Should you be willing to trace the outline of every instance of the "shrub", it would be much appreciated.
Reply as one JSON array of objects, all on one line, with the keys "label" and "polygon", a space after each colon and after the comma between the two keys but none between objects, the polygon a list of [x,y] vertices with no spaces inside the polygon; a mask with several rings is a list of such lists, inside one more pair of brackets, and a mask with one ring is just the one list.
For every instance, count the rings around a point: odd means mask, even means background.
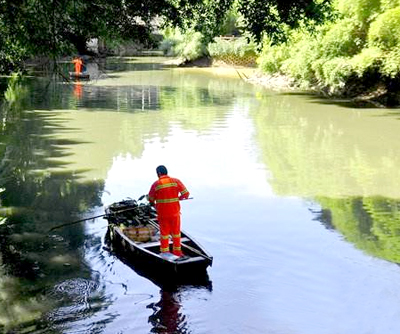
[{"label": "shrub", "polygon": [[171,28],[165,30],[163,34],[164,38],[159,47],[163,52],[167,56],[177,56],[182,58],[187,61],[191,61],[202,57],[207,54],[206,48],[203,42],[203,35],[199,32],[189,30],[183,33],[178,29],[169,29]]},{"label": "shrub", "polygon": [[349,18],[343,18],[331,25],[327,31],[323,36],[321,40],[321,44],[320,48],[324,57],[334,58],[340,56],[344,56],[353,55],[359,52],[365,43],[364,39],[362,37],[362,33],[360,25],[356,20]]},{"label": "shrub", "polygon": [[370,29],[368,35],[368,41],[370,46],[375,46],[383,50],[388,50],[395,47],[400,46],[400,6],[395,8],[387,11],[382,14],[371,24]]},{"label": "shrub", "polygon": [[352,18],[356,20],[363,25],[366,25],[373,20],[376,15],[380,12],[381,8],[381,0],[336,0],[335,6],[341,14],[347,17]]},{"label": "shrub", "polygon": [[178,43],[175,48],[177,55],[188,61],[192,61],[199,58],[203,57],[206,53],[206,49],[202,41],[202,34],[199,32],[189,32],[182,36],[184,37],[181,43]]},{"label": "shrub", "polygon": [[304,86],[315,83],[315,74],[312,67],[314,63],[320,56],[320,51],[318,45],[318,38],[311,34],[303,33],[293,36],[291,45],[288,47],[289,51],[289,58],[282,62],[281,68],[283,73],[289,75],[289,76],[301,81],[302,86]]},{"label": "shrub", "polygon": [[262,71],[268,73],[274,73],[281,72],[281,68],[284,61],[288,59],[290,55],[289,49],[289,45],[287,43],[283,43],[278,45],[271,45],[267,43],[263,43],[263,48],[259,59],[258,60],[259,66]]},{"label": "shrub", "polygon": [[384,58],[383,59],[381,69],[382,74],[393,78],[399,75],[400,73],[400,48],[398,47],[393,49],[390,52],[386,53]]},{"label": "shrub", "polygon": [[381,0],[381,7],[382,11],[386,11],[390,9],[392,9],[398,6],[400,6],[400,0]]},{"label": "shrub", "polygon": [[347,79],[351,76],[352,72],[352,68],[348,58],[338,57],[329,60],[323,63],[322,67],[323,81],[325,86],[329,87],[330,93],[338,93],[341,89],[345,87]]},{"label": "shrub", "polygon": [[174,48],[178,44],[178,40],[173,38],[166,38],[162,40],[160,44],[159,49],[162,50],[164,55],[167,56],[176,56]]},{"label": "shrub", "polygon": [[362,77],[364,73],[370,70],[379,68],[382,61],[383,53],[380,49],[371,47],[373,48],[366,48],[362,50],[362,52],[352,57],[349,62],[353,71],[358,77]]},{"label": "shrub", "polygon": [[233,56],[238,57],[253,56],[257,56],[257,46],[253,40],[252,42],[251,38],[249,42],[246,37],[233,38],[232,40],[226,40],[222,38],[216,37],[213,43],[209,43],[207,47],[209,53],[212,57],[216,58],[220,58],[224,56]]}]

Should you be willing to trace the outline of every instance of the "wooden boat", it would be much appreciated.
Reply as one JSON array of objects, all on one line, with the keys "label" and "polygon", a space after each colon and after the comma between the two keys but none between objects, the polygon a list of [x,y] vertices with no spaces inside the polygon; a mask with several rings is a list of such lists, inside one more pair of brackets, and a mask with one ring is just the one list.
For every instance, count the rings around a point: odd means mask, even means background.
[{"label": "wooden boat", "polygon": [[90,79],[90,75],[88,73],[84,72],[76,73],[78,72],[69,72],[69,75],[70,79],[75,79],[88,80]]},{"label": "wooden boat", "polygon": [[184,277],[195,276],[205,272],[207,267],[212,265],[213,259],[199,243],[191,236],[185,232],[181,232],[181,241],[184,257],[178,257],[170,253],[165,254],[160,253],[159,232],[159,226],[156,217],[155,211],[149,204],[140,204],[135,200],[126,200],[109,205],[106,209],[106,213],[104,218],[108,220],[108,229],[107,236],[108,242],[114,252],[123,257],[124,262],[127,262],[142,270],[159,273]]}]

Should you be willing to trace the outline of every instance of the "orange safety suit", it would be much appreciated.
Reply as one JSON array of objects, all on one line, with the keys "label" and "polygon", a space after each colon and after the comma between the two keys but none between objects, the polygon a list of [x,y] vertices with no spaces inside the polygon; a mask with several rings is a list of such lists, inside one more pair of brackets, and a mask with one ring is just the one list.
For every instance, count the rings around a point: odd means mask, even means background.
[{"label": "orange safety suit", "polygon": [[180,218],[180,205],[179,200],[189,198],[189,192],[180,180],[172,178],[167,175],[161,175],[157,181],[151,186],[149,193],[149,200],[151,204],[155,204],[158,220],[160,227],[160,252],[169,252],[169,236],[172,235],[173,245],[173,255],[182,256],[181,245],[181,236],[180,227],[181,223]]},{"label": "orange safety suit", "polygon": [[76,74],[80,74],[82,71],[83,62],[81,58],[78,57],[73,59],[72,63],[74,63],[75,68],[75,72]]}]

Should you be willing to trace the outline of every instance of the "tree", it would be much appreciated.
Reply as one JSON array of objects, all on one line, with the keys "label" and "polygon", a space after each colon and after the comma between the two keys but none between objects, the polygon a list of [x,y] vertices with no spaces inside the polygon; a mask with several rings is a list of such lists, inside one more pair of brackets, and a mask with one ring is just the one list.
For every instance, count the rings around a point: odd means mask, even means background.
[{"label": "tree", "polygon": [[331,0],[252,0],[238,0],[238,5],[239,11],[244,17],[246,29],[260,42],[265,32],[274,42],[285,40],[285,26],[291,28],[295,28],[299,26],[300,22],[311,23],[321,23],[326,19],[330,9],[330,4]]},{"label": "tree", "polygon": [[245,20],[245,27],[259,42],[264,32],[279,39],[282,35],[284,24],[294,28],[301,20],[321,21],[330,0],[304,0],[300,1],[290,0],[176,0],[14,0],[10,1],[0,0],[0,50],[0,65],[12,70],[16,67],[15,60],[24,57],[43,55],[52,57],[53,59],[76,52],[85,53],[87,41],[92,38],[101,38],[105,40],[132,40],[151,45],[152,41],[152,30],[167,24],[200,31],[208,42],[221,31],[223,23],[234,2]]}]

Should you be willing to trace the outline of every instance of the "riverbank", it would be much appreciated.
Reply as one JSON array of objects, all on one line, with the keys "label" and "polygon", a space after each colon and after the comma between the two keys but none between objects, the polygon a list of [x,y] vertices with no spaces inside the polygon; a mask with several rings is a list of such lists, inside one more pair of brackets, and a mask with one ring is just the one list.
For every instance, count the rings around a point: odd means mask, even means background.
[{"label": "riverbank", "polygon": [[262,73],[257,67],[251,67],[237,66],[219,62],[215,62],[209,58],[203,58],[190,62],[186,62],[182,59],[174,59],[166,63],[180,67],[213,68],[220,76],[222,72],[228,75],[239,75],[240,78],[248,82],[256,85],[260,85],[270,90],[281,92],[308,92],[324,98],[328,98],[334,101],[339,99],[342,103],[344,100],[355,105],[367,105],[371,107],[384,108],[390,107],[391,108],[400,106],[400,88],[395,78],[391,80],[366,81],[359,78],[354,78],[346,84],[340,93],[331,94],[326,87],[312,86],[306,88],[302,87],[296,79],[280,74],[270,74]]},{"label": "riverbank", "polygon": [[223,74],[230,76],[238,76],[242,79],[250,83],[263,86],[268,89],[279,91],[287,91],[300,90],[300,87],[296,84],[295,80],[286,76],[278,74],[270,75],[263,74],[258,68],[254,67],[237,66],[219,61],[217,62],[209,58],[203,58],[190,62],[186,62],[182,59],[176,58],[164,62],[168,65],[174,65],[180,67],[184,67],[209,68],[215,70],[218,75]]}]

